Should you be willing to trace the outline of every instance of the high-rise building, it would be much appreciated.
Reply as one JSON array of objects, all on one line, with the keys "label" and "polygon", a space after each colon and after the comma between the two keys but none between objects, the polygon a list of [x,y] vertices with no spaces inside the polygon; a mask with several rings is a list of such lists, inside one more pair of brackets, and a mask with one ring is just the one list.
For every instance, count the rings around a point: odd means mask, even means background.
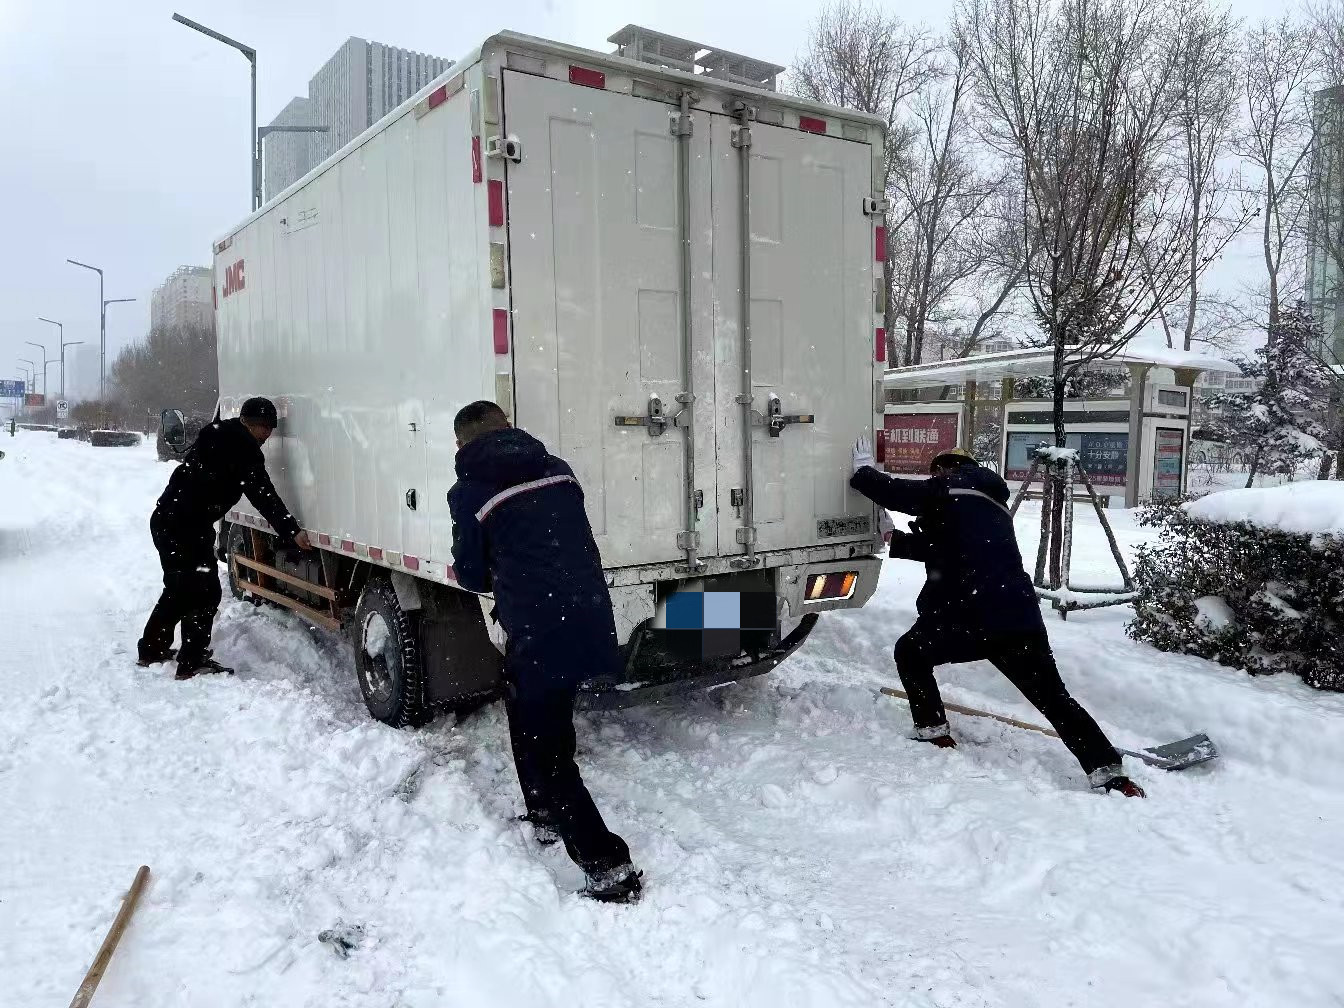
[{"label": "high-rise building", "polygon": [[66,352],[66,376],[65,381],[66,399],[76,401],[98,398],[100,389],[100,356],[98,343],[95,341],[68,348]]},{"label": "high-rise building", "polygon": [[1344,87],[1333,87],[1317,92],[1314,97],[1315,137],[1312,155],[1308,208],[1308,300],[1321,322],[1325,333],[1325,357],[1339,368],[1344,366],[1344,274],[1340,267],[1344,262]]},{"label": "high-rise building", "polygon": [[452,67],[452,61],[357,38],[350,37],[310,80],[308,96],[293,99],[270,125],[326,125],[326,133],[272,133],[263,142],[263,199],[270,200]]},{"label": "high-rise building", "polygon": [[214,317],[212,286],[212,273],[209,267],[181,266],[168,276],[162,284],[153,291],[150,309],[150,329],[194,326],[213,329]]}]

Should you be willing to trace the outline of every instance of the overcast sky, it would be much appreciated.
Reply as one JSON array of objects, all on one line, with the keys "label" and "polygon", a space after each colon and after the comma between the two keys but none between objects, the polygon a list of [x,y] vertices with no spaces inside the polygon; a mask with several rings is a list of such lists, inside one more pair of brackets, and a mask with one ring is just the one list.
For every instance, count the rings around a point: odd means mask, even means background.
[{"label": "overcast sky", "polygon": [[[55,329],[34,320],[39,315],[62,320],[67,340],[97,340],[97,276],[64,263],[72,257],[105,269],[107,298],[134,297],[136,303],[109,307],[108,355],[147,332],[150,291],[179,264],[209,265],[211,242],[249,211],[247,63],[239,53],[171,21],[174,10],[258,49],[259,55],[258,122],[266,124],[292,96],[306,94],[308,79],[346,38],[353,35],[456,60],[496,30],[513,29],[606,51],[606,37],[630,22],[779,63],[791,63],[822,0],[495,0],[234,0],[226,4],[179,0],[0,0],[0,187],[6,215],[0,243],[0,377],[18,376],[14,361],[37,353],[24,340],[44,341],[55,355]],[[927,0],[914,6],[883,1],[906,17],[940,27],[947,22],[953,0]],[[1241,16],[1265,16],[1281,8],[1270,0],[1238,0],[1233,9]],[[1244,251],[1235,258],[1244,265],[1254,258]]]}]

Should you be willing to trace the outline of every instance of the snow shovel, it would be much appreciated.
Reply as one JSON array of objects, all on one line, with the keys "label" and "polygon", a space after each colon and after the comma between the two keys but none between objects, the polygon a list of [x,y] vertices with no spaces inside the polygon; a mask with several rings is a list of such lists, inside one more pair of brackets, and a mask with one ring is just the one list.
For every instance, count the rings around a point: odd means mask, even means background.
[{"label": "snow shovel", "polygon": [[[1117,747],[1118,752],[1140,760],[1148,765],[1168,771],[1182,770],[1219,757],[1220,753],[1212,740],[1204,733],[1198,733],[1187,738],[1138,751],[1133,751]],[[1016,727],[1036,732],[1058,739],[1058,733],[1052,729],[1032,724],[994,713],[945,702],[946,709],[970,716],[987,718]],[[902,691],[882,686],[881,692],[892,697],[908,700],[908,695]]]}]

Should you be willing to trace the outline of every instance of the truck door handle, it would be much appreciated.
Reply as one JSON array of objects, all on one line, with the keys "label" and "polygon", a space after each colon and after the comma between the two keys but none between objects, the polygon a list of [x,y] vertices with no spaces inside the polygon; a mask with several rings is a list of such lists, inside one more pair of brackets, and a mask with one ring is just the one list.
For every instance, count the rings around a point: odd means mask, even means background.
[{"label": "truck door handle", "polygon": [[764,417],[756,414],[757,418],[766,427],[768,435],[775,438],[779,437],[785,427],[794,424],[815,424],[815,415],[810,413],[802,414],[782,414],[782,402],[776,394],[772,393],[768,396],[767,411]]}]

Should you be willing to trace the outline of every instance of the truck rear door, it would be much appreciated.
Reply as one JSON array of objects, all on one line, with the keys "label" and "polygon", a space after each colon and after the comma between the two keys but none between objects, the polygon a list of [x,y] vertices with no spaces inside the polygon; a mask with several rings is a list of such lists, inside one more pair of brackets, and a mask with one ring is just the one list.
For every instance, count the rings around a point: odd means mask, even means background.
[{"label": "truck rear door", "polygon": [[[682,408],[676,397],[687,391],[684,379],[682,238],[678,138],[670,126],[677,109],[662,103],[507,70],[502,74],[506,130],[521,142],[521,161],[507,165],[510,284],[512,309],[516,420],[572,465],[583,486],[596,540],[607,566],[628,566],[685,559],[678,536],[687,530],[686,421],[695,422],[695,483],[704,490],[707,520],[698,522],[701,553],[718,553],[718,524],[713,520],[715,457],[709,201],[692,199],[690,236],[695,404],[675,427],[644,424],[654,395],[668,417]],[[709,192],[709,114],[695,113],[688,189],[701,194]]]},{"label": "truck rear door", "polygon": [[[741,125],[727,115],[714,115],[712,136],[713,166],[717,432],[719,471],[721,553],[745,549],[745,510],[734,505],[749,491],[754,500],[755,549],[765,551],[870,538],[872,506],[848,488],[853,440],[873,424],[874,334],[873,290],[874,276],[873,219],[865,214],[864,198],[872,195],[873,152],[870,144],[756,122],[750,124],[750,146],[734,146],[734,135]],[[757,420],[748,426],[736,401],[743,389],[741,246],[745,221],[749,239],[750,355],[752,408]],[[750,158],[749,198],[744,209],[740,173],[744,151]],[[742,437],[752,439],[752,474],[747,482]]]}]

